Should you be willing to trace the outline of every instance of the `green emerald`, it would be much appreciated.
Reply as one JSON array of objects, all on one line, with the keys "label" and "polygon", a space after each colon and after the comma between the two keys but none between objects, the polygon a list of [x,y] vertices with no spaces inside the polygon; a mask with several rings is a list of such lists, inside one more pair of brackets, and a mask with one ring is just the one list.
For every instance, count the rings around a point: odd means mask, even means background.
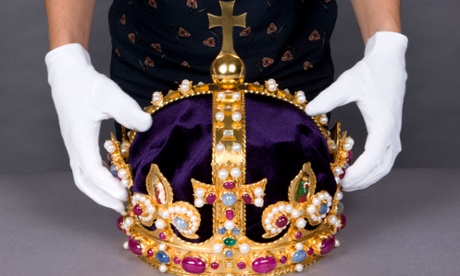
[{"label": "green emerald", "polygon": [[227,246],[234,246],[236,244],[236,240],[233,238],[225,238],[223,241],[224,245]]}]

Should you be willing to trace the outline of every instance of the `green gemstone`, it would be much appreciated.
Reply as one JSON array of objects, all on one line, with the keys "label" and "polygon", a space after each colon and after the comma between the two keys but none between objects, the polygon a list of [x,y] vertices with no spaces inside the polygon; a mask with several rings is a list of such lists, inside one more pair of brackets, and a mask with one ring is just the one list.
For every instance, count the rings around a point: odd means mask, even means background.
[{"label": "green gemstone", "polygon": [[224,245],[227,246],[234,246],[236,244],[236,240],[233,238],[225,238],[223,241]]},{"label": "green gemstone", "polygon": [[297,202],[300,202],[303,196],[308,194],[309,186],[308,187],[308,182],[304,180],[302,180],[298,186],[297,195]]}]

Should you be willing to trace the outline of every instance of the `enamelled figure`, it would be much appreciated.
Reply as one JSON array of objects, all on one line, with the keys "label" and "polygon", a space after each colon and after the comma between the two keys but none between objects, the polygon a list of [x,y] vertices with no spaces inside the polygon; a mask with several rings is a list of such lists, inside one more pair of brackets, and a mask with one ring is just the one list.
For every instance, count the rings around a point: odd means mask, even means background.
[{"label": "enamelled figure", "polygon": [[[95,0],[74,1],[66,0],[46,0],[49,25],[50,51],[46,57],[48,76],[63,138],[70,158],[70,164],[77,187],[99,204],[123,213],[127,193],[103,165],[99,154],[98,137],[102,120],[112,118],[126,127],[139,131],[147,131],[152,123],[151,116],[140,109],[148,104],[153,91],[166,92],[177,87],[181,80],[210,82],[209,67],[221,47],[222,30],[209,29],[207,13],[220,14],[219,0],[114,0],[109,12],[109,20],[113,49],[111,68],[111,79],[97,72],[92,66],[88,48]],[[337,15],[336,0],[268,0],[254,1],[236,1],[234,14],[247,13],[246,28],[234,28],[235,50],[247,65],[246,81],[251,82],[276,79],[280,86],[294,91],[303,89],[309,101],[306,111],[309,116],[332,111],[336,107],[355,102],[363,116],[368,133],[364,152],[348,170],[342,184],[344,192],[364,189],[379,180],[389,172],[401,147],[400,136],[402,109],[406,78],[405,57],[407,38],[400,33],[400,0],[351,0],[365,45],[364,58],[333,82],[333,69],[330,52],[330,39]]]}]

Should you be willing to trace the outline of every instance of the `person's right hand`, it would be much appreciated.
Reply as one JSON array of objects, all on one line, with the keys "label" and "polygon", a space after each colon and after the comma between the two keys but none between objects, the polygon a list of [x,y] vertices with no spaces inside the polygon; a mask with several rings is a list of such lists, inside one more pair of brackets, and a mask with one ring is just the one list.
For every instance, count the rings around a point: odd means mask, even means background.
[{"label": "person's right hand", "polygon": [[94,70],[88,52],[79,44],[67,44],[50,51],[46,56],[45,60],[48,71],[48,81],[52,90],[52,96],[58,115],[61,132],[70,160],[70,164],[77,187],[97,203],[123,213],[125,208],[123,202],[127,197],[127,190],[111,174],[103,165],[99,152],[98,139],[102,120],[112,118],[128,128],[140,131],[145,131],[151,127],[152,120],[150,115],[142,111],[138,104],[126,94],[111,80]]}]

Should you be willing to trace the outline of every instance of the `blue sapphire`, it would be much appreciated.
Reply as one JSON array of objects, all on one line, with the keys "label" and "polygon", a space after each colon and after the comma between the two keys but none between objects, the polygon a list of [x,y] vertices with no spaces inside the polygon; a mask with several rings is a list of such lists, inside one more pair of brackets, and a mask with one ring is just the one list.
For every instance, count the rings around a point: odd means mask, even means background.
[{"label": "blue sapphire", "polygon": [[162,251],[158,251],[156,254],[156,258],[160,263],[164,263],[166,264],[170,262],[170,257],[166,252]]},{"label": "blue sapphire", "polygon": [[225,255],[227,258],[231,258],[233,256],[233,252],[231,250],[227,250],[226,252],[225,250]]},{"label": "blue sapphire", "polygon": [[295,263],[299,263],[306,259],[307,253],[303,250],[298,250],[300,251],[296,251],[292,256],[292,261]]},{"label": "blue sapphire", "polygon": [[226,229],[222,227],[223,228],[219,228],[218,231],[219,234],[225,234],[227,230]]},{"label": "blue sapphire", "polygon": [[117,170],[115,166],[116,165],[111,165],[109,169],[112,175],[115,177],[117,176]]},{"label": "blue sapphire", "polygon": [[188,224],[187,221],[186,221],[180,217],[176,217],[175,219],[174,217],[174,225],[180,230],[184,230],[188,228]]},{"label": "blue sapphire", "polygon": [[232,233],[235,235],[239,235],[241,233],[240,229],[236,228],[233,228]]},{"label": "blue sapphire", "polygon": [[338,214],[342,214],[344,209],[344,206],[342,202],[339,202],[337,206],[337,212]]},{"label": "blue sapphire", "polygon": [[328,210],[327,204],[323,203],[320,207],[318,212],[319,212],[320,215],[326,214],[327,212],[327,208]]},{"label": "blue sapphire", "polygon": [[222,202],[224,205],[229,207],[234,205],[236,202],[236,198],[235,194],[231,193],[224,193],[222,196]]}]

